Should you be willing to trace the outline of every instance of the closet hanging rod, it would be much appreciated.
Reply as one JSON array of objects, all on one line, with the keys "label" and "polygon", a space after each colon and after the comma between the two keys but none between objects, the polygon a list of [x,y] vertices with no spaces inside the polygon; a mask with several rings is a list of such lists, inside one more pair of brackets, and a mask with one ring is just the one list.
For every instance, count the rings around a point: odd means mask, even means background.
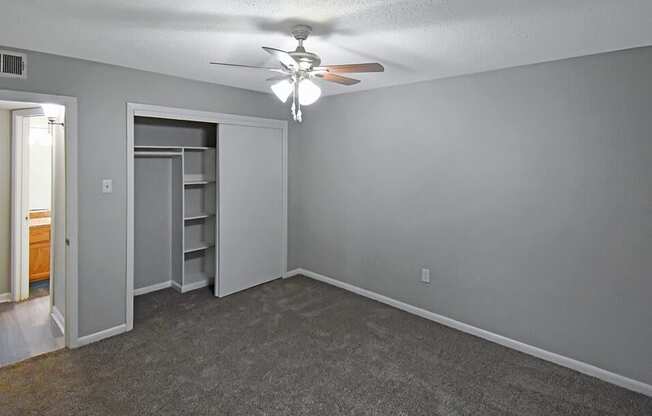
[{"label": "closet hanging rod", "polygon": [[184,218],[184,221],[193,221],[205,219],[215,216],[215,214],[209,213],[205,213],[203,214],[199,214],[188,216]]},{"label": "closet hanging rod", "polygon": [[175,152],[161,152],[141,151],[137,151],[133,153],[135,157],[157,157],[161,158],[166,157],[181,157],[181,153]]}]

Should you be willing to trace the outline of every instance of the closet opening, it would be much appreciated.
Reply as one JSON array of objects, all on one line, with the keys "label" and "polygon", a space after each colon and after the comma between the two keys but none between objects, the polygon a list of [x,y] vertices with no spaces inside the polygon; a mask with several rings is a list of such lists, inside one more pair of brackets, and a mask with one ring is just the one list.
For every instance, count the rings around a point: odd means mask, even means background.
[{"label": "closet opening", "polygon": [[216,211],[216,158],[217,124],[211,123],[136,116],[134,120],[134,294],[138,295],[165,288],[171,287],[183,293],[211,285],[215,282],[216,259],[215,250],[217,230]]}]

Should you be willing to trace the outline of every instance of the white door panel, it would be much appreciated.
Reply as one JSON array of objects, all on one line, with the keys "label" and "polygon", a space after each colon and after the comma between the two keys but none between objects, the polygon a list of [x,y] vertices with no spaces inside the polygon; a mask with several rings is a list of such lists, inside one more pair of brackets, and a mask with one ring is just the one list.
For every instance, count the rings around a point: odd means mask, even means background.
[{"label": "white door panel", "polygon": [[283,132],[279,129],[221,124],[219,128],[219,262],[219,285],[216,285],[217,295],[223,296],[278,278],[282,276],[283,236]]}]

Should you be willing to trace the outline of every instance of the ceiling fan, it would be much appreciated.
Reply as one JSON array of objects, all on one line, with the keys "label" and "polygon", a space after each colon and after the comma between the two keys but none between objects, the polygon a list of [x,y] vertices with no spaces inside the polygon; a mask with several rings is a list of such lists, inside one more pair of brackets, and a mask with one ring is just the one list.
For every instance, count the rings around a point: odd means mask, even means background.
[{"label": "ceiling fan", "polygon": [[260,69],[280,73],[266,80],[272,82],[271,89],[280,100],[285,103],[292,94],[292,111],[293,119],[298,122],[302,121],[301,106],[307,106],[317,101],[321,94],[321,88],[311,80],[317,78],[343,85],[353,85],[359,83],[359,80],[340,75],[338,74],[347,73],[384,72],[384,67],[378,63],[371,63],[336,65],[321,65],[320,56],[303,48],[303,43],[312,32],[312,27],[305,25],[297,25],[292,28],[292,34],[298,42],[297,48],[293,51],[288,52],[270,47],[263,47],[264,50],[280,61],[281,67],[266,67],[216,62],[209,62],[214,65],[254,69]]}]

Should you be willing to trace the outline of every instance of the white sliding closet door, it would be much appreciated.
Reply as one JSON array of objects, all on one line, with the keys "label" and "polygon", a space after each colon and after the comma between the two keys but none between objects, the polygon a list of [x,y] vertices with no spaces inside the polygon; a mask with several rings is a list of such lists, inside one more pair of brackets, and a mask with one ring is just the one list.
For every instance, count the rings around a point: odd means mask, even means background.
[{"label": "white sliding closet door", "polygon": [[216,285],[217,296],[224,296],[278,278],[282,276],[283,236],[283,138],[282,129],[220,124],[218,136],[219,178],[219,285]]}]

